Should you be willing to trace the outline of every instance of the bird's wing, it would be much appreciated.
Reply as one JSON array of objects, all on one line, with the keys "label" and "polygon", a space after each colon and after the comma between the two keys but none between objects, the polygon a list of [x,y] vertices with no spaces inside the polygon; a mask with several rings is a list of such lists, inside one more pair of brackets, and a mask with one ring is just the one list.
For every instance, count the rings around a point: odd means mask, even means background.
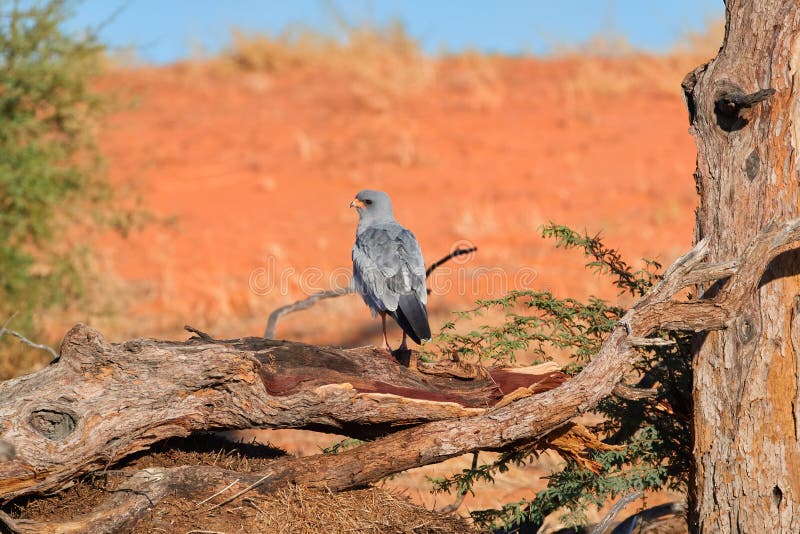
[{"label": "bird's wing", "polygon": [[412,233],[398,224],[381,224],[368,228],[357,235],[352,254],[354,271],[354,282],[356,288],[370,307],[376,311],[393,311],[397,309],[400,296],[413,293],[424,304],[428,298],[425,283],[425,265],[419,245]]}]

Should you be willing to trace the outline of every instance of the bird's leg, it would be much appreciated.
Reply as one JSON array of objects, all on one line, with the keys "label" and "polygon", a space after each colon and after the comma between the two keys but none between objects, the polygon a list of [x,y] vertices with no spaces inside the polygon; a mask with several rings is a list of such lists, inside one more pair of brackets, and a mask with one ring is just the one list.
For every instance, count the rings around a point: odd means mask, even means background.
[{"label": "bird's leg", "polygon": [[408,350],[406,340],[407,340],[407,336],[405,332],[405,330],[403,333],[402,342],[398,350],[402,351],[406,351]]},{"label": "bird's leg", "polygon": [[387,351],[391,353],[393,351],[392,350],[389,345],[387,336],[386,325],[386,314],[385,312],[381,312],[382,328],[383,333],[384,347]]}]

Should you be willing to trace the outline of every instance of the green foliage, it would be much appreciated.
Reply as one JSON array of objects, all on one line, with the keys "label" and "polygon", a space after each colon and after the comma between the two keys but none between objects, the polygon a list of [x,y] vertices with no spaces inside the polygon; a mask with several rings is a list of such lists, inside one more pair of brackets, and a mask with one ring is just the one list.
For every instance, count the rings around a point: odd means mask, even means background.
[{"label": "green foliage", "polygon": [[81,293],[84,267],[78,250],[65,246],[62,238],[67,230],[85,221],[87,214],[100,213],[107,204],[109,193],[99,175],[99,159],[93,141],[93,132],[102,102],[92,93],[89,80],[98,71],[102,48],[92,35],[70,36],[60,30],[67,13],[64,2],[56,0],[18,4],[0,0],[0,314],[6,316],[17,311],[17,328],[30,329],[34,312],[60,303]]},{"label": "green foliage", "polygon": [[[570,527],[585,523],[587,506],[600,507],[608,501],[632,491],[664,488],[681,489],[685,487],[691,456],[690,426],[691,376],[690,337],[684,333],[662,332],[660,336],[675,341],[674,345],[642,350],[631,377],[641,388],[656,388],[656,397],[635,401],[611,397],[602,401],[596,410],[604,420],[594,431],[602,434],[606,443],[624,446],[623,450],[592,452],[587,460],[597,467],[594,471],[573,460],[567,460],[560,470],[549,477],[547,487],[531,499],[507,504],[500,509],[472,511],[473,520],[484,528],[513,527],[524,522],[539,524],[552,512],[561,511],[561,520]],[[554,349],[567,354],[572,358],[572,370],[577,371],[587,364],[625,312],[624,308],[593,297],[584,302],[569,298],[559,298],[548,292],[514,291],[501,298],[481,301],[471,310],[457,313],[455,320],[445,325],[432,350],[439,357],[481,358],[500,363],[513,362],[520,351],[530,351],[543,356]],[[658,262],[644,260],[644,268],[636,270],[624,261],[616,250],[606,247],[598,236],[581,235],[566,227],[550,224],[542,228],[542,236],[556,239],[556,246],[581,251],[587,260],[586,267],[600,275],[608,276],[622,294],[642,297],[660,278]],[[494,463],[478,465],[446,478],[432,480],[434,491],[475,492],[475,483],[494,482],[496,475],[537,460],[535,447],[527,446],[504,452]],[[467,333],[456,332],[459,321],[474,320],[490,308],[504,310],[504,321],[498,325],[483,325]]]},{"label": "green foliage", "polygon": [[[476,308],[456,313],[458,319],[444,324],[432,348],[439,356],[454,355],[461,359],[474,358],[490,359],[495,363],[507,363],[516,361],[516,355],[521,351],[530,350],[545,357],[548,347],[570,350],[573,357],[579,362],[585,362],[599,347],[604,335],[612,329],[622,311],[600,299],[592,298],[586,304],[570,298],[560,300],[547,291],[512,291],[500,298],[478,301]],[[497,308],[505,311],[505,322],[499,326],[483,325],[466,333],[456,333],[457,320],[476,319],[489,308]]]},{"label": "green foliage", "polygon": [[[598,466],[597,472],[592,471],[572,460],[567,460],[562,469],[549,477],[548,486],[529,501],[525,500],[507,504],[498,510],[482,510],[473,512],[473,519],[484,528],[498,524],[510,526],[525,522],[542,523],[547,516],[557,510],[562,509],[561,521],[567,526],[578,526],[586,523],[586,510],[591,506],[601,507],[609,500],[636,490],[658,489],[664,485],[667,478],[666,470],[661,464],[658,448],[659,438],[655,429],[648,427],[643,429],[620,451],[606,451],[593,453],[591,458]],[[523,465],[525,460],[515,459],[515,465]]]},{"label": "green foliage", "polygon": [[621,257],[618,251],[605,247],[599,236],[590,237],[586,235],[582,235],[567,227],[550,223],[542,228],[542,237],[556,238],[556,246],[568,249],[575,248],[582,249],[585,256],[592,259],[585,266],[601,274],[610,275],[615,286],[623,292],[629,292],[635,296],[643,296],[648,290],[661,276],[657,273],[661,268],[660,263],[650,260],[644,259],[645,268],[634,271]]}]

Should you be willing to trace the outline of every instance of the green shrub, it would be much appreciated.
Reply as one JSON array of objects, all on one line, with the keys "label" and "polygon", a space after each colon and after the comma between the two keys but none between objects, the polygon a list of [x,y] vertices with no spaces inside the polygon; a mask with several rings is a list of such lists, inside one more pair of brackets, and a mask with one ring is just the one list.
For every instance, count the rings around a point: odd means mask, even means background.
[{"label": "green shrub", "polygon": [[[500,509],[472,511],[472,517],[480,527],[513,529],[523,523],[540,525],[549,514],[560,510],[562,521],[568,526],[585,525],[588,506],[600,507],[611,500],[636,490],[685,489],[691,457],[690,423],[691,387],[690,335],[664,331],[660,336],[675,341],[673,345],[642,350],[629,381],[638,381],[638,387],[657,389],[655,397],[634,401],[609,396],[595,410],[604,421],[592,430],[601,435],[606,443],[624,446],[621,450],[591,452],[588,459],[594,469],[569,458],[548,480],[548,486],[530,499],[507,504]],[[457,313],[456,320],[446,325],[434,344],[433,357],[487,358],[497,363],[512,363],[520,350],[532,351],[545,357],[550,350],[566,351],[573,361],[568,371],[578,373],[589,361],[626,310],[594,297],[585,301],[557,297],[548,292],[513,291],[499,299],[479,301],[474,309]],[[622,292],[637,297],[643,295],[659,280],[661,265],[645,260],[643,269],[635,270],[622,259],[617,251],[606,247],[599,238],[579,234],[565,227],[551,224],[542,228],[542,236],[556,239],[556,246],[581,250],[588,260],[586,267],[606,277]],[[538,452],[529,445],[503,453],[495,462],[476,466],[447,478],[433,480],[434,491],[473,492],[475,482],[492,482],[498,474],[536,460]],[[505,320],[499,325],[488,325],[464,334],[455,332],[460,319],[472,320],[491,307],[505,310]]]},{"label": "green shrub", "polygon": [[12,327],[25,331],[34,329],[34,313],[56,306],[81,294],[85,270],[81,255],[64,237],[75,237],[81,224],[88,223],[93,216],[108,212],[110,193],[100,175],[99,160],[93,137],[103,102],[91,91],[90,80],[98,71],[103,48],[92,34],[68,35],[62,29],[62,24],[68,14],[64,2],[58,0],[19,3],[0,0],[0,320],[16,312]]}]

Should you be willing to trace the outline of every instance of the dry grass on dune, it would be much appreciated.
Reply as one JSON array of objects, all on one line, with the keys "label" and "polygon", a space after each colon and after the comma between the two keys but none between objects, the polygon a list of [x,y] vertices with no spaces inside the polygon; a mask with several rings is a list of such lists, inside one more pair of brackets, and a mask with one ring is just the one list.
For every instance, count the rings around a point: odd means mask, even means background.
[{"label": "dry grass on dune", "polygon": [[[466,89],[475,93],[476,99],[489,105],[498,98],[496,93],[502,89],[495,64],[510,59],[470,50],[442,56],[439,60],[426,55],[400,22],[394,21],[385,26],[355,25],[339,20],[339,36],[321,33],[304,27],[291,28],[276,36],[248,33],[235,27],[231,32],[231,43],[222,56],[211,63],[224,69],[277,73],[300,69],[317,72],[340,73],[348,76],[364,97],[399,97],[416,93],[437,80],[457,93]],[[708,20],[704,31],[686,31],[670,52],[661,56],[637,52],[622,36],[599,34],[577,47],[553,46],[553,52],[548,59],[565,62],[571,65],[566,91],[617,95],[632,91],[651,93],[674,93],[684,75],[697,65],[713,57],[722,41],[724,26],[722,21]],[[438,68],[444,63],[449,63],[447,70]]]},{"label": "dry grass on dune", "polygon": [[394,22],[384,27],[342,25],[342,37],[338,38],[302,28],[292,28],[277,36],[247,33],[239,29],[233,29],[231,33],[231,44],[218,60],[211,62],[219,69],[269,72],[274,73],[289,70],[303,69],[317,73],[340,74],[346,75],[363,102],[379,107],[386,104],[381,99],[397,97],[413,93],[423,88],[433,79],[435,72],[435,61],[423,54],[415,40],[409,36],[401,23]]},{"label": "dry grass on dune", "polygon": [[567,63],[572,68],[566,86],[568,97],[577,93],[618,96],[629,93],[652,94],[677,94],[682,80],[686,74],[715,55],[723,39],[724,20],[708,20],[703,31],[686,31],[667,54],[655,55],[638,52],[620,35],[597,35],[581,46],[574,48],[556,47],[553,58]]}]

